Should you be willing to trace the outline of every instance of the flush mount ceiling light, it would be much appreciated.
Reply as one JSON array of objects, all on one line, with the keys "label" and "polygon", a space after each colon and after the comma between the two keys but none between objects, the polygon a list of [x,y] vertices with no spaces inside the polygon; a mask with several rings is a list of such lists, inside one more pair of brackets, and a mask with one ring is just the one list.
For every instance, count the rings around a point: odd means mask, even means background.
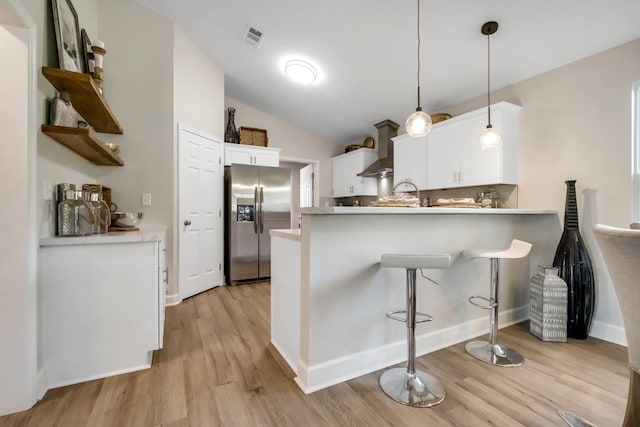
[{"label": "flush mount ceiling light", "polygon": [[485,130],[481,133],[478,141],[482,148],[492,148],[498,146],[501,142],[502,135],[497,129],[493,128],[491,123],[490,96],[490,36],[498,30],[498,23],[494,21],[488,21],[481,28],[482,34],[487,36],[487,101],[488,123]]},{"label": "flush mount ceiling light", "polygon": [[306,85],[311,84],[315,82],[317,77],[317,71],[314,66],[305,61],[299,60],[290,60],[286,62],[284,69],[285,74],[292,80],[297,83]]},{"label": "flush mount ceiling light", "polygon": [[417,69],[417,105],[416,112],[410,115],[406,120],[405,127],[408,134],[413,137],[421,137],[426,135],[430,131],[432,124],[432,119],[427,113],[423,112],[420,103],[420,0],[417,0],[417,38],[418,42]]}]

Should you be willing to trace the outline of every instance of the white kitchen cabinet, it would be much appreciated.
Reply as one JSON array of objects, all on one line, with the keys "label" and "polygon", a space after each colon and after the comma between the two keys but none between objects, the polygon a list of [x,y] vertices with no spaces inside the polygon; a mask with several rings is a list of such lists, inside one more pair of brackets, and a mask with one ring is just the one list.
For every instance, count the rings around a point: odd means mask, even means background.
[{"label": "white kitchen cabinet", "polygon": [[436,189],[501,184],[518,184],[518,114],[521,107],[505,102],[501,102],[491,106],[492,125],[502,133],[502,142],[498,147],[483,149],[478,142],[479,135],[487,126],[487,109],[483,108],[467,113],[434,125],[427,137],[427,189]]},{"label": "white kitchen cabinet", "polygon": [[42,313],[43,361],[49,388],[57,387],[147,368],[151,366],[153,351],[162,347],[163,343],[166,278],[164,240],[145,240],[143,233],[124,232],[117,236],[97,236],[42,239],[40,255],[42,298]]},{"label": "white kitchen cabinet", "polygon": [[[427,137],[412,137],[407,134],[403,134],[393,138],[394,148],[394,186],[403,181],[409,181],[416,185],[420,191],[428,188],[427,181]],[[403,184],[398,187],[396,191],[416,191],[412,186]]]},{"label": "white kitchen cabinet", "polygon": [[264,166],[279,166],[279,153],[281,149],[277,148],[261,147],[245,145],[241,144],[225,143],[225,165],[238,164],[242,164]]},{"label": "white kitchen cabinet", "polygon": [[362,177],[356,176],[377,159],[377,150],[366,148],[361,148],[332,158],[333,192],[333,198],[359,196],[373,196],[377,195],[377,178],[373,177]]}]

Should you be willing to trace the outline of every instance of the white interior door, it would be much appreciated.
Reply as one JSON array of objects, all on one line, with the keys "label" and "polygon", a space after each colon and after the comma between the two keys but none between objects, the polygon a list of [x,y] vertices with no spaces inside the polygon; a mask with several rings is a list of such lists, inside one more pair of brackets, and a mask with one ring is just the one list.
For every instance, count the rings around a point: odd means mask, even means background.
[{"label": "white interior door", "polygon": [[314,185],[313,187],[314,179],[313,164],[310,164],[300,169],[300,207],[312,207],[314,198]]},{"label": "white interior door", "polygon": [[223,244],[222,211],[223,187],[222,158],[223,142],[179,125],[179,136],[178,140],[179,152],[178,193],[179,202],[178,215],[178,285],[180,298],[184,299],[217,286],[223,284],[222,263]]}]

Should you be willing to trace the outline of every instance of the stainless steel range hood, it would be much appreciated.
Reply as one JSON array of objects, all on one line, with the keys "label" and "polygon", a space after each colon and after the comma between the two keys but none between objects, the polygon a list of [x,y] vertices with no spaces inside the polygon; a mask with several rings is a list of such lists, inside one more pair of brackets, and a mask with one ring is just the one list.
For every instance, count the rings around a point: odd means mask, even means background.
[{"label": "stainless steel range hood", "polygon": [[370,177],[387,176],[393,174],[393,141],[390,139],[397,136],[397,131],[400,125],[388,119],[374,125],[378,130],[378,139],[377,143],[378,147],[378,159],[357,176]]}]

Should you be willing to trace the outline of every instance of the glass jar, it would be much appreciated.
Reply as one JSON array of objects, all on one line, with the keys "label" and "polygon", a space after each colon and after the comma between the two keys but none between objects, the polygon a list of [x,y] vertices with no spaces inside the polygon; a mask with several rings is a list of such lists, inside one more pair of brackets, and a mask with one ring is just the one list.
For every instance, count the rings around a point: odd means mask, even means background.
[{"label": "glass jar", "polygon": [[96,219],[95,208],[87,198],[90,198],[90,192],[76,191],[76,197],[77,201],[76,208],[76,219],[78,235],[89,235],[95,233]]},{"label": "glass jar", "polygon": [[95,227],[95,233],[104,233],[108,232],[109,227],[111,218],[109,206],[105,202],[102,197],[102,193],[98,192],[92,192],[90,195],[90,201],[94,208],[96,222]]},{"label": "glass jar", "polygon": [[58,236],[77,236],[77,228],[76,207],[77,203],[75,190],[67,190],[58,205]]}]

